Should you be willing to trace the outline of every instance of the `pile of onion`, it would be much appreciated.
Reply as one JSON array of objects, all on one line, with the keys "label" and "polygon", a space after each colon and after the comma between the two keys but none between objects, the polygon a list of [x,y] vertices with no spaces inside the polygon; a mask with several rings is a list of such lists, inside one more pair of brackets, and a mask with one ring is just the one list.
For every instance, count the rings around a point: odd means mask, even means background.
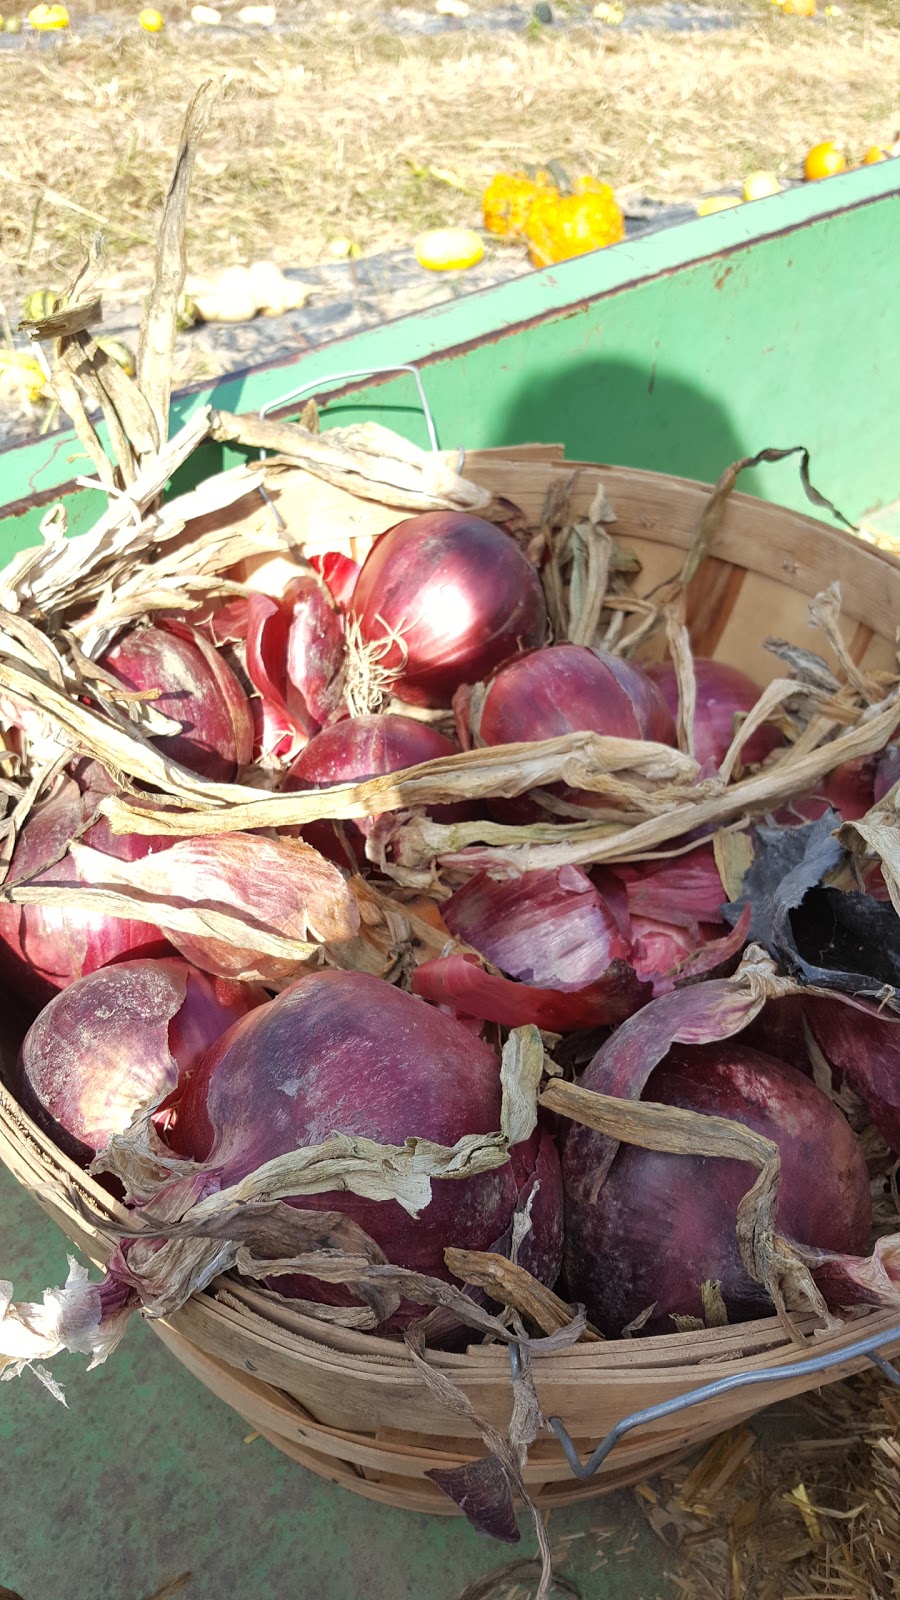
[{"label": "pile of onion", "polygon": [[[863,1146],[822,1079],[863,1098],[875,1127],[893,1147],[900,1137],[894,1034],[865,1000],[808,996],[774,1005],[735,1043],[733,986],[696,981],[733,970],[760,906],[725,893],[727,843],[696,833],[605,866],[532,866],[543,832],[438,854],[430,881],[402,879],[402,858],[382,855],[381,819],[400,809],[396,784],[386,784],[382,815],[267,828],[252,809],[244,830],[216,833],[215,790],[200,821],[177,819],[187,836],[114,835],[99,805],[115,786],[98,766],[74,763],[26,818],[13,853],[6,884],[90,890],[123,914],[0,901],[0,971],[10,991],[44,1008],[24,1037],[11,1080],[25,1110],[71,1157],[85,1164],[136,1120],[182,1175],[156,1197],[176,1220],[185,1194],[215,1196],[275,1160],[343,1136],[395,1147],[416,1139],[447,1147],[501,1127],[501,1029],[531,1024],[560,1040],[568,1067],[586,1062],[581,1088],[733,1120],[776,1144],[782,1161],[776,1229],[799,1246],[843,1258],[865,1254],[873,1214]],[[679,682],[672,662],[650,667],[578,643],[547,644],[549,621],[540,574],[511,533],[476,515],[445,511],[409,517],[375,539],[363,567],[334,551],[291,579],[280,598],[242,591],[198,627],[172,616],[123,631],[100,660],[120,686],[178,725],[178,732],[148,734],[165,757],[218,784],[238,779],[293,795],[364,782],[459,754],[452,725],[466,748],[520,744],[579,734],[676,746]],[[515,1218],[528,1214],[516,1260],[544,1284],[560,1286],[605,1335],[664,1331],[705,1318],[712,1293],[733,1322],[772,1310],[741,1255],[738,1211],[756,1173],[745,1161],[627,1146],[572,1120],[560,1142],[543,1122],[493,1169],[432,1181],[431,1200],[415,1218],[397,1201],[363,1197],[346,1188],[306,1195],[290,1167],[290,1206],[339,1213],[361,1228],[391,1264],[448,1281],[447,1248],[508,1254]],[[760,690],[742,671],[697,658],[694,746],[705,794]],[[856,820],[900,777],[898,746],[844,765],[761,823],[792,827],[834,809]],[[584,826],[571,837],[598,839],[616,800],[560,782],[546,792],[516,796],[514,780],[489,807],[499,821],[546,821],[554,812]],[[279,1294],[345,1307],[357,1304],[348,1285],[317,1278],[308,1270],[271,1278]],[[359,657],[378,685],[418,714],[349,715]],[[778,727],[765,723],[743,746],[741,765],[759,767],[783,740]],[[478,818],[477,806],[450,795],[428,810],[438,824]],[[410,1297],[384,1326],[399,1335],[422,1310]],[[433,896],[426,939],[406,889]],[[659,1050],[659,1006],[677,1020]],[[389,870],[404,883],[390,908]]]}]

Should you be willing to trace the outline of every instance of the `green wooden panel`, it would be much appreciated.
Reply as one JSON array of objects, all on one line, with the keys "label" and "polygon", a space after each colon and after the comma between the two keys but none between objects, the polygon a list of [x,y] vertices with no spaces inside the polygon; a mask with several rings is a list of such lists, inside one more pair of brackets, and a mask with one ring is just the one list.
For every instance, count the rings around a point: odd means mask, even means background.
[{"label": "green wooden panel", "polygon": [[[212,388],[178,397],[174,413],[179,420],[204,401],[232,410],[254,410],[300,383],[399,361],[420,365],[442,447],[482,447],[538,439],[564,443],[569,454],[711,480],[730,461],[769,445],[806,444],[812,452],[814,482],[853,518],[898,496],[893,437],[900,393],[900,307],[893,287],[900,244],[900,196],[894,162],[883,164],[638,239],[342,340],[286,363],[224,378]],[[33,541],[46,502],[86,466],[71,435],[63,435],[7,452],[0,459],[0,499],[11,511],[0,523],[0,553]],[[329,421],[374,416],[420,443],[428,442],[410,377],[401,376],[353,387],[328,409]],[[808,510],[792,464],[759,468],[740,486],[767,498]],[[98,502],[66,497],[73,531],[91,524]],[[190,475],[214,469],[222,454],[212,453],[190,465]],[[44,506],[28,509],[22,503],[36,494]]]}]

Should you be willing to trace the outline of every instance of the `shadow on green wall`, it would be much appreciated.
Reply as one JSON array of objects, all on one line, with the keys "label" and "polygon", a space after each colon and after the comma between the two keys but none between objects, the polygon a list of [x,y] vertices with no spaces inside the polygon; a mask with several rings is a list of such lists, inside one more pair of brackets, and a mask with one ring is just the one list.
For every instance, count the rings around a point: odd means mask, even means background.
[{"label": "shadow on green wall", "polygon": [[[615,359],[592,358],[571,362],[556,375],[541,374],[531,383],[523,372],[523,382],[502,419],[495,443],[562,442],[570,458],[636,467],[714,482],[728,464],[760,446],[737,436],[725,403],[650,362],[644,370]],[[748,476],[746,492],[754,492]]]}]

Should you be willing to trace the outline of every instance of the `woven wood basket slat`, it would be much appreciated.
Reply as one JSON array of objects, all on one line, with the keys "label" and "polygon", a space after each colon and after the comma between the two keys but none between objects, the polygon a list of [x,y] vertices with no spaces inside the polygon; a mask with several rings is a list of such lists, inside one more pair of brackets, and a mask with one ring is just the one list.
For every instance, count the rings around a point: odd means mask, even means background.
[{"label": "woven wood basket slat", "polygon": [[[302,1465],[370,1499],[410,1509],[453,1515],[456,1509],[423,1474],[434,1467],[456,1465],[484,1453],[475,1429],[445,1412],[423,1384],[404,1349],[391,1341],[318,1322],[245,1286],[223,1282],[194,1297],[170,1320],[150,1324],[174,1355],[257,1432]],[[832,659],[823,635],[808,626],[807,601],[837,578],[841,582],[844,638],[856,663],[872,669],[893,666],[895,621],[900,614],[900,565],[882,552],[804,516],[735,493],[730,500],[714,551],[690,587],[688,610],[695,650],[742,668],[763,683],[780,674],[780,662],[761,647],[764,636],[780,636]],[[559,1415],[585,1455],[623,1415],[737,1372],[794,1362],[799,1349],[775,1318],[688,1334],[583,1345],[535,1361],[536,1383],[545,1415]],[[682,479],[625,469],[566,463],[555,446],[468,455],[465,474],[518,504],[532,521],[537,521],[549,484],[574,478],[573,510],[586,513],[600,481],[616,512],[615,535],[643,564],[637,592],[645,593],[677,571],[709,489]],[[625,1437],[590,1483],[575,1481],[555,1440],[543,1437],[530,1452],[526,1477],[540,1505],[576,1501],[633,1480],[762,1407],[823,1380],[811,1377],[730,1394]],[[98,1215],[121,1220],[124,1213],[108,1194],[56,1150],[5,1092],[0,1089],[0,1159],[77,1246],[99,1266],[113,1241],[82,1218],[68,1196],[79,1191]],[[509,1420],[511,1397],[507,1356],[495,1348],[475,1347],[463,1354],[431,1354],[429,1359],[463,1388],[481,1415],[503,1428]],[[816,1337],[816,1352],[838,1351],[865,1332],[890,1329],[897,1319],[875,1311],[846,1329]],[[364,505],[348,547],[362,557],[376,532],[397,520],[395,513]],[[316,507],[287,479],[277,498],[282,514],[312,530]],[[833,1369],[835,1379],[859,1368],[859,1361]]]}]

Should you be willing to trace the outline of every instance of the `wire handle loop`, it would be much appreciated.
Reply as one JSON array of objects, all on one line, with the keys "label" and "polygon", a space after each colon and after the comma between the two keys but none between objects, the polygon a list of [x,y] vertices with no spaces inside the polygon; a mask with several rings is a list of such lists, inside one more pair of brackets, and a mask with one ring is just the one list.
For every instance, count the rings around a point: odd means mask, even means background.
[{"label": "wire handle loop", "polygon": [[900,1341],[900,1325],[860,1339],[835,1351],[777,1367],[764,1368],[720,1379],[685,1394],[630,1414],[617,1423],[583,1463],[578,1448],[559,1417],[548,1417],[548,1425],[559,1441],[574,1476],[582,1481],[592,1477],[619,1441],[633,1429],[686,1411],[699,1404],[736,1390],[779,1380],[801,1378],[830,1370],[861,1358],[869,1359],[893,1385],[900,1386],[900,1372],[880,1354],[881,1347]]},{"label": "wire handle loop", "polygon": [[[263,419],[295,400],[332,384],[370,377],[377,377],[408,372],[413,377],[429,438],[430,448],[434,453],[440,449],[434,419],[427,400],[419,369],[411,364],[399,364],[333,373],[308,382],[266,403],[259,411],[258,416]],[[260,458],[264,460],[266,451],[259,451]]]}]

